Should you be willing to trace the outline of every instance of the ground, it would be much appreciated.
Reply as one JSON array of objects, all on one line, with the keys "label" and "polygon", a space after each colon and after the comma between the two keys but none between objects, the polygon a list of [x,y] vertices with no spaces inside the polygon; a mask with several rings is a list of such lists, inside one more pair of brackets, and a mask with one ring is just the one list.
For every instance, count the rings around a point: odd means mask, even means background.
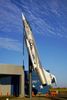
[{"label": "ground", "polygon": [[28,98],[15,97],[8,97],[10,98],[6,97],[2,97],[1,99],[0,97],[0,100],[52,100],[44,97],[32,97],[32,99]]},{"label": "ground", "polygon": [[23,98],[21,97],[0,97],[0,100],[67,100],[67,94],[66,96],[62,96],[50,97],[49,98],[42,96],[44,97],[38,96],[40,97],[32,97],[32,99],[31,99],[28,97]]}]

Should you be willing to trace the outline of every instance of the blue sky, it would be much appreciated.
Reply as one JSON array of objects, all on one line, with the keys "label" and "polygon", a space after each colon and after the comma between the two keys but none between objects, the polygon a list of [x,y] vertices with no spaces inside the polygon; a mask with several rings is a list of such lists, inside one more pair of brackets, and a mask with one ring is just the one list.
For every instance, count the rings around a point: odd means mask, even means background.
[{"label": "blue sky", "polygon": [[67,87],[67,50],[67,0],[0,0],[0,63],[3,64],[12,64],[23,65],[23,60],[24,58],[25,67],[26,71],[28,69],[27,55],[26,46],[25,49],[25,54],[23,58],[23,25],[21,15],[22,11],[23,12],[29,22],[32,29],[36,44],[36,45],[39,55],[42,65],[43,66],[51,71],[51,73],[55,74],[55,75],[57,79],[57,84],[58,86]]}]

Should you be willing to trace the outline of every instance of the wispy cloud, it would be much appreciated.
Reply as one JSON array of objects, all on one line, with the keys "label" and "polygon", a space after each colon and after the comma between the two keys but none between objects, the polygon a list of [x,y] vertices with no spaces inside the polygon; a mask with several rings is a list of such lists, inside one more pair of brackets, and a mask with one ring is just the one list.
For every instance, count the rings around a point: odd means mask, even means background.
[{"label": "wispy cloud", "polygon": [[13,35],[15,33],[22,34],[23,31],[22,26],[21,12],[23,12],[25,14],[31,25],[33,30],[34,30],[34,33],[43,33],[42,35],[55,36],[65,38],[67,38],[67,34],[66,36],[67,30],[67,21],[66,23],[67,19],[66,15],[67,9],[66,11],[67,7],[67,6],[65,6],[61,0],[57,1],[59,0],[39,0],[41,1],[36,0],[32,1],[34,0],[28,0],[30,1],[24,0],[7,0],[7,2],[4,1],[6,0],[1,0],[0,5],[0,31],[2,32],[6,32],[8,35],[9,33]]},{"label": "wispy cloud", "polygon": [[3,48],[9,50],[20,52],[22,52],[22,45],[21,42],[20,44],[18,40],[14,40],[10,38],[6,38],[0,37],[0,48]]},{"label": "wispy cloud", "polygon": [[[62,4],[64,3],[60,0],[59,1],[57,0],[51,0],[51,2],[48,1],[50,0],[45,1],[47,0],[43,1],[45,0],[40,1],[34,0],[34,3],[32,0],[31,5],[29,1],[29,3],[25,1],[23,5],[23,9],[24,9],[26,14],[30,21],[32,25],[32,29],[36,32],[39,33],[43,33],[42,35],[44,34],[50,36],[54,36],[62,38],[67,38],[67,33],[66,35],[67,31],[66,26],[67,26],[65,18],[67,19],[66,16],[65,12],[66,6],[63,6],[66,4]],[[22,0],[21,3],[21,4],[19,3],[20,6],[22,4]],[[16,6],[18,7],[18,2]]]},{"label": "wispy cloud", "polygon": [[20,15],[21,15],[20,11],[21,12],[17,6],[10,2],[12,1],[8,0],[5,2],[5,0],[1,0],[0,3],[0,31],[3,32],[12,33],[13,34],[17,32],[18,33],[22,33],[21,24],[22,23],[21,20]]}]

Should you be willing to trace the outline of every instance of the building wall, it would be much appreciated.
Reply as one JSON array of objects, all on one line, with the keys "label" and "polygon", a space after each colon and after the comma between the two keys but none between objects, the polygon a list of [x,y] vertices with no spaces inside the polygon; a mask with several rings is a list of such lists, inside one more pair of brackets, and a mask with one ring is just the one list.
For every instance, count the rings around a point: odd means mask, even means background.
[{"label": "building wall", "polygon": [[6,64],[0,64],[0,74],[7,74],[11,75],[9,74],[13,75],[11,74],[16,75],[22,75],[23,71],[23,67],[21,66],[12,65]]},{"label": "building wall", "polygon": [[0,93],[1,97],[3,94],[4,96],[7,95],[11,95],[11,77],[9,76],[4,75],[0,75]]},{"label": "building wall", "polygon": [[10,65],[0,65],[0,96],[22,96],[23,98],[24,94],[24,68],[23,70],[22,66]]},{"label": "building wall", "polygon": [[0,96],[11,96],[11,85],[0,85]]}]

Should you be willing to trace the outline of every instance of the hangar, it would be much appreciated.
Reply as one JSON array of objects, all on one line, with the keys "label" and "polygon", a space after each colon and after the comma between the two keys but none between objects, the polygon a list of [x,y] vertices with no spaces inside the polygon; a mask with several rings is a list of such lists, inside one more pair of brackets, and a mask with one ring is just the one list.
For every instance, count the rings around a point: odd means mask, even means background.
[{"label": "hangar", "polygon": [[0,64],[0,96],[20,96],[24,97],[24,70],[22,66],[13,65],[5,64]]}]

